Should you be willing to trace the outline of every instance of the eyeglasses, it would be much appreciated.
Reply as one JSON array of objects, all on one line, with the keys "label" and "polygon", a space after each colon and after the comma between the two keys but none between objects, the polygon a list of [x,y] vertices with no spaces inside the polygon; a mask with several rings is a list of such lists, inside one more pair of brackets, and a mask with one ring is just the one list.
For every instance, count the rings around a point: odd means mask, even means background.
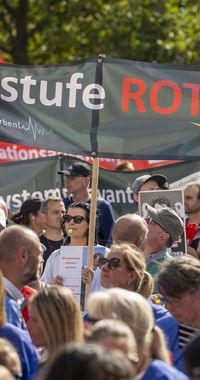
[{"label": "eyeglasses", "polygon": [[68,222],[66,223],[68,223],[72,221],[73,219],[74,223],[79,224],[84,220],[87,220],[84,216],[78,215],[73,216],[69,215],[65,215],[63,219],[64,223]]},{"label": "eyeglasses", "polygon": [[119,266],[120,260],[119,258],[114,257],[110,259],[104,258],[105,257],[100,257],[98,261],[98,266],[101,268],[103,265],[108,264],[109,269],[113,270],[117,268]]},{"label": "eyeglasses", "polygon": [[158,226],[163,230],[166,232],[163,226],[162,226],[154,220],[149,216],[148,215],[146,219],[145,219],[147,223],[148,224],[152,224],[156,226]]},{"label": "eyeglasses", "polygon": [[165,304],[172,304],[177,305],[181,304],[181,303],[187,295],[194,293],[195,293],[196,290],[192,288],[193,289],[191,289],[186,292],[179,297],[167,297],[162,295],[161,298],[162,302]]}]

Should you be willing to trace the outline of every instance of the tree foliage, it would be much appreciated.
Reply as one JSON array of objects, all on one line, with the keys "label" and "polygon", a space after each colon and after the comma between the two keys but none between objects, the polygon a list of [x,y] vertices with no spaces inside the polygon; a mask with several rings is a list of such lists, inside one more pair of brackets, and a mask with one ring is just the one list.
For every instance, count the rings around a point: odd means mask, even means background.
[{"label": "tree foliage", "polygon": [[80,58],[95,56],[101,53],[107,56],[135,60],[166,63],[183,63],[200,64],[199,54],[200,46],[200,6],[197,1],[189,0],[108,0],[11,0],[0,0],[0,37],[2,54],[8,62],[20,64],[40,64],[65,63],[70,60],[76,60]]}]

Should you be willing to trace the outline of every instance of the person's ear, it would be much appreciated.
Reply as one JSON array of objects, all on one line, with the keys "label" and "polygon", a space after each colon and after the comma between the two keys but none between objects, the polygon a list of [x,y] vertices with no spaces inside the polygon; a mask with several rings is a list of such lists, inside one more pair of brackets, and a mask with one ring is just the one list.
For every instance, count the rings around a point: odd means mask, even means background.
[{"label": "person's ear", "polygon": [[45,224],[47,221],[47,214],[43,212],[42,213],[42,217]]},{"label": "person's ear", "polygon": [[85,236],[88,237],[89,235],[89,225],[85,232]]},{"label": "person's ear", "polygon": [[28,255],[27,248],[24,246],[22,246],[18,248],[17,252],[18,258],[19,258],[24,261],[25,260],[27,260],[27,253]]},{"label": "person's ear", "polygon": [[29,214],[29,219],[32,220],[36,219],[35,218],[35,215],[32,213]]},{"label": "person's ear", "polygon": [[129,274],[127,283],[129,286],[133,284],[137,279],[138,276],[136,272],[135,271],[131,271]]},{"label": "person's ear", "polygon": [[134,202],[138,204],[139,200],[139,195],[137,194],[133,194],[133,198]]},{"label": "person's ear", "polygon": [[168,233],[164,231],[163,230],[162,234],[158,235],[160,236],[160,240],[161,240],[164,241],[162,240],[167,241],[169,238],[170,240],[170,236],[169,233]]}]

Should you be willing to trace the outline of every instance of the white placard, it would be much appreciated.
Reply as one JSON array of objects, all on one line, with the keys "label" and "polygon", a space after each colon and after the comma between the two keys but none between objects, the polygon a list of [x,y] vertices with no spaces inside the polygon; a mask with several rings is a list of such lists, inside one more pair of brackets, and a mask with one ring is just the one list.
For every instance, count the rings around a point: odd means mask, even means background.
[{"label": "white placard", "polygon": [[[59,275],[63,277],[63,285],[69,288],[73,293],[81,307],[82,311],[84,309],[85,291],[85,286],[82,281],[82,268],[87,265],[87,261],[88,247],[86,246],[61,246],[60,251]],[[106,247],[98,245],[94,247],[94,254],[99,253],[104,256],[108,250]]]}]

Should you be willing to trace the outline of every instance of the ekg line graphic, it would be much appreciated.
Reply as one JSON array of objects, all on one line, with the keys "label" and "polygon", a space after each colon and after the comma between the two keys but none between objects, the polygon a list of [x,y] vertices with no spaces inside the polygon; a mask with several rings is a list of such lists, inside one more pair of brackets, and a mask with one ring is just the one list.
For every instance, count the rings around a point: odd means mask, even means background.
[{"label": "ekg line graphic", "polygon": [[44,127],[40,127],[35,120],[32,120],[32,119],[29,115],[28,122],[15,121],[8,119],[7,120],[5,116],[2,117],[0,114],[0,128],[13,128],[18,130],[22,130],[27,133],[31,133],[35,142],[38,136],[43,137],[43,136],[54,135],[55,137],[55,134],[52,129],[48,129]]},{"label": "ekg line graphic", "polygon": [[42,137],[46,135],[54,135],[54,133],[52,129],[49,130],[44,127],[39,127],[36,121],[33,122],[30,116],[29,117],[28,125],[27,129],[23,128],[26,130],[27,130],[31,131],[35,142],[36,138],[37,140],[37,135]]}]

